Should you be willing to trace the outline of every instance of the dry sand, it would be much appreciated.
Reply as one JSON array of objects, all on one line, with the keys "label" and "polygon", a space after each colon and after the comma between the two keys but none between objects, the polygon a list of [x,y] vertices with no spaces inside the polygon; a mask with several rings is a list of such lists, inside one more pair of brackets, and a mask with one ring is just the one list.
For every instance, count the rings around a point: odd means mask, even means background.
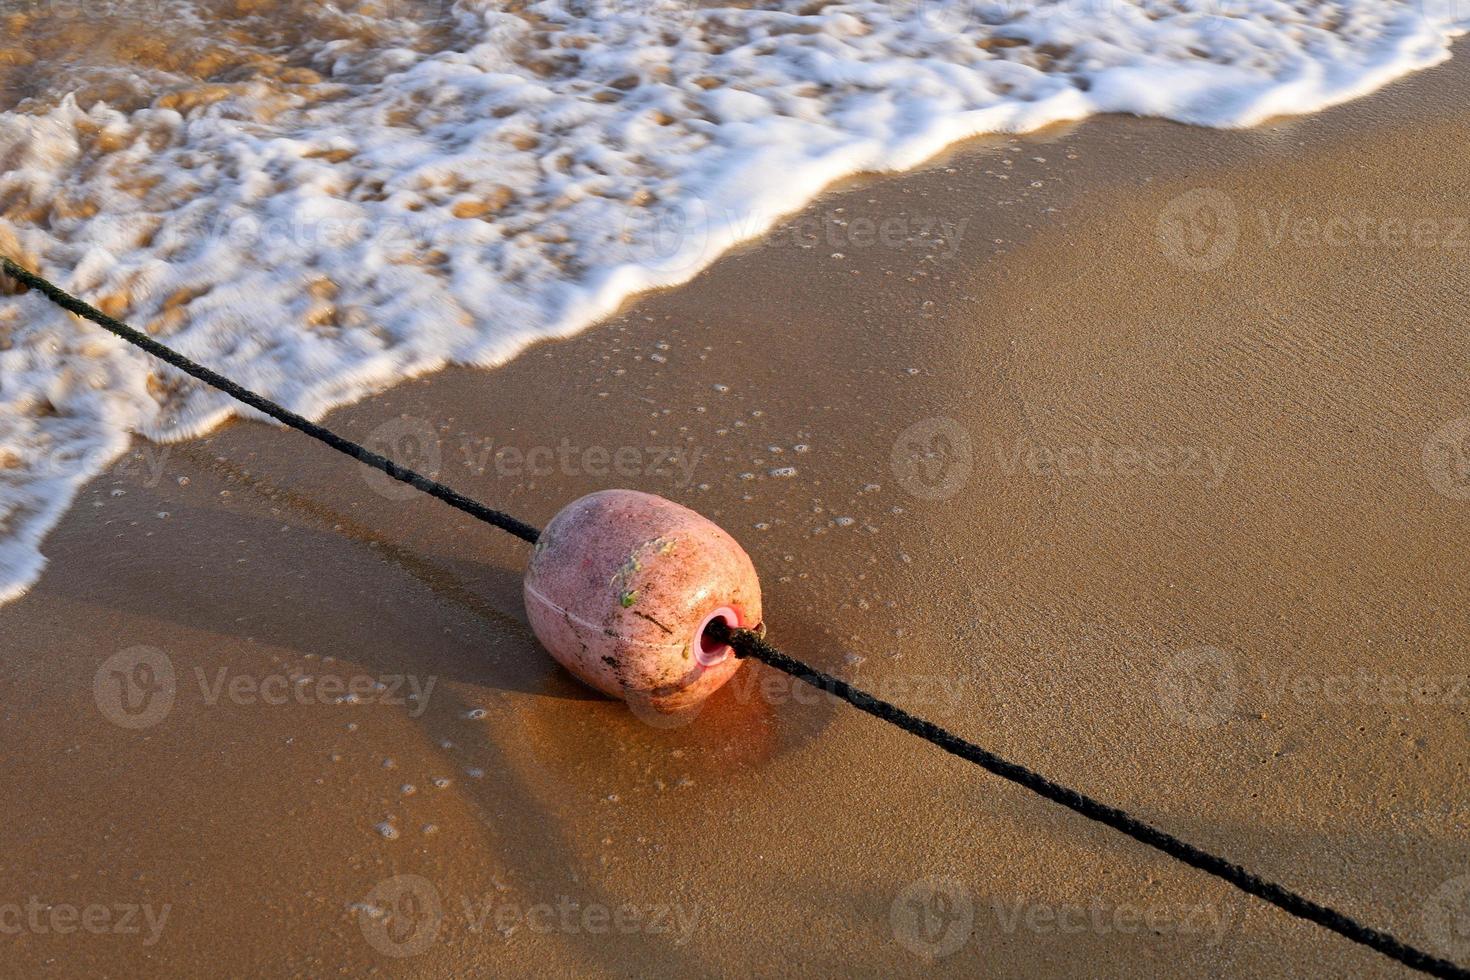
[{"label": "dry sand", "polygon": [[[575,495],[619,483],[668,495],[710,515],[742,540],[763,572],[768,620],[777,643],[1013,758],[1430,950],[1470,963],[1470,941],[1450,913],[1470,892],[1465,622],[1470,606],[1470,490],[1454,422],[1467,416],[1465,165],[1470,75],[1461,61],[1324,115],[1237,134],[1120,118],[962,148],[920,172],[840,187],[771,239],[724,258],[686,288],[648,297],[611,322],[490,372],[455,370],[404,385],[327,420],[349,436],[384,440],[470,494],[540,523]],[[36,590],[0,613],[9,676],[0,730],[11,787],[0,815],[0,912],[6,973],[709,975],[1388,975],[1401,972],[1386,960],[751,665],[688,726],[663,728],[582,690],[536,648],[517,593],[526,546],[424,498],[403,499],[305,438],[249,422],[186,445],[147,447],[93,483],[45,549],[52,563]],[[135,719],[113,710],[142,648],[174,694]],[[623,453],[625,474],[587,472],[599,457],[567,453],[533,477],[515,455],[561,441]],[[669,445],[700,454],[691,481],[653,462]],[[388,677],[353,705],[321,684]],[[945,242],[903,241],[946,221]],[[431,423],[438,449],[411,444]],[[958,883],[926,894],[929,875]]]}]

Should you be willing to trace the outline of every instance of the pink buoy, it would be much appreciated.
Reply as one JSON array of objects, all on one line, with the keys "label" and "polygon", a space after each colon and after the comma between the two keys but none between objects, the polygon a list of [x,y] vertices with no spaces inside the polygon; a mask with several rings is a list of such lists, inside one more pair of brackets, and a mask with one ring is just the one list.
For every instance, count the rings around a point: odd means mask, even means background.
[{"label": "pink buoy", "polygon": [[580,498],[562,509],[540,534],[524,578],[525,605],[535,635],[557,661],[588,685],[640,708],[647,706],[661,713],[676,713],[695,707],[727,681],[741,664],[730,648],[706,637],[706,626],[719,617],[732,627],[756,628],[761,622],[761,594],[751,559],[729,534],[696,512],[655,495],[629,490],[605,490]]}]

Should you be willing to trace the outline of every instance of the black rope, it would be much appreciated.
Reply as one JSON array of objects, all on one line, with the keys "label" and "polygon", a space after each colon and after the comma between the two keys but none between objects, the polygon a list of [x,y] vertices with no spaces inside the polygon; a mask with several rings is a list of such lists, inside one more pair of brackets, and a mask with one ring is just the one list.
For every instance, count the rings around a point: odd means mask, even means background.
[{"label": "black rope", "polygon": [[712,638],[729,644],[740,658],[753,658],[830,693],[862,711],[917,736],[942,749],[1160,851],[1173,858],[1211,874],[1298,917],[1311,921],[1420,971],[1439,977],[1468,978],[1470,972],[1448,961],[1431,956],[1386,933],[1370,928],[1335,910],[1312,901],[1146,823],[1126,812],[1055,782],[1026,767],[1007,760],[936,725],[781,652],[765,642],[757,631],[731,628],[719,618],[709,625]]},{"label": "black rope", "polygon": [[9,276],[29,287],[37,290],[59,306],[105,329],[189,375],[334,449],[430,495],[480,520],[502,529],[533,544],[539,535],[538,529],[512,516],[490,508],[447,487],[306,419],[214,372],[116,319],[107,315],[41,277],[21,267],[7,257],[0,256],[0,265]]},{"label": "black rope", "polygon": [[[1470,980],[1470,971],[1424,952],[1333,909],[1310,900],[1152,826],[1121,809],[1103,803],[1000,756],[782,652],[767,643],[754,631],[730,628],[718,618],[709,626],[713,639],[729,643],[739,657],[755,659],[834,695],[867,713],[1092,820],[1099,822],[1186,864],[1206,872],[1297,917],[1308,920],[1423,973],[1451,980]],[[477,518],[534,544],[540,533],[536,528],[477,502],[307,420],[213,372],[91,306],[0,255],[0,267],[15,280],[36,289],[63,308],[98,325],[173,366],[297,430]]]}]

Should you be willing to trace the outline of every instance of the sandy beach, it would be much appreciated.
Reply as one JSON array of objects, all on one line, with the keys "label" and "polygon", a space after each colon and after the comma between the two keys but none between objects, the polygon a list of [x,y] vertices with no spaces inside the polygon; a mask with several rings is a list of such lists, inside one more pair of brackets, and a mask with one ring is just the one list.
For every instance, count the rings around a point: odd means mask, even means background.
[{"label": "sandy beach", "polygon": [[[1464,640],[1470,598],[1465,183],[1470,71],[1461,59],[1319,115],[1233,132],[1121,117],[964,144],[916,172],[850,181],[681,288],[645,296],[608,322],[487,371],[451,368],[330,414],[326,423],[538,526],[576,496],[613,485],[656,492],[701,511],[740,539],[761,571],[769,636],[785,649],[999,752],[1428,950],[1470,964],[1470,698]],[[14,789],[0,806],[0,916],[7,967],[14,975],[586,975],[1395,976],[1407,970],[930,748],[759,665],[749,665],[688,724],[669,725],[587,692],[537,648],[520,602],[527,547],[279,428],[243,421],[188,443],[145,444],[91,484],[43,548],[50,564],[31,593],[0,611],[10,678],[0,717]]]}]

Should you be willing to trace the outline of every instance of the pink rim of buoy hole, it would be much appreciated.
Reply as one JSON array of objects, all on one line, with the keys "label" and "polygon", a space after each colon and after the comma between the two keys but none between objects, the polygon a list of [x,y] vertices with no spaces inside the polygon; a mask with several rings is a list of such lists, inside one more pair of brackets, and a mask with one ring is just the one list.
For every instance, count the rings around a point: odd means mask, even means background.
[{"label": "pink rim of buoy hole", "polygon": [[697,629],[692,643],[698,663],[706,667],[714,666],[724,661],[733,651],[728,644],[715,642],[707,634],[708,626],[717,619],[722,619],[732,631],[740,626],[737,613],[729,607],[722,607],[710,613],[701,623]]}]

